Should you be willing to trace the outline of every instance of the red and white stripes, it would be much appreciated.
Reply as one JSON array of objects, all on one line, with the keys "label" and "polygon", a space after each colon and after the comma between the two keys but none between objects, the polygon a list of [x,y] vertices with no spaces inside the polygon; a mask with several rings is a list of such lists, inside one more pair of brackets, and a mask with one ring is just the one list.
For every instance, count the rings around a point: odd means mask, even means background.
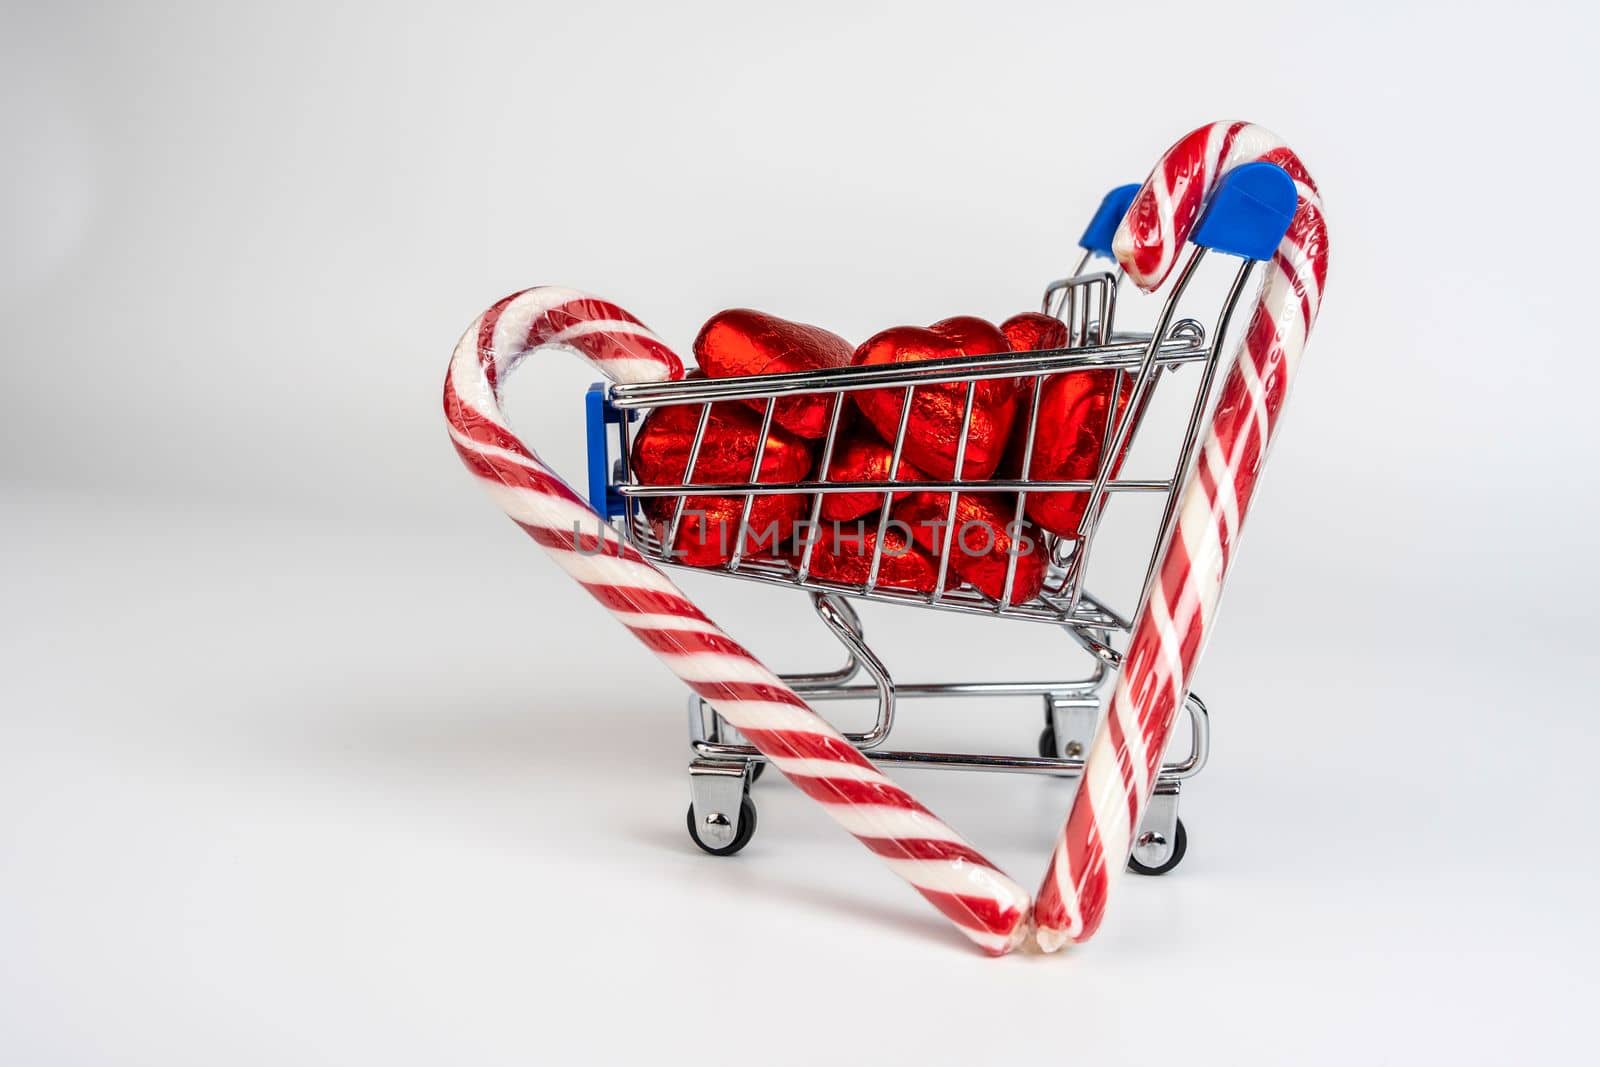
[{"label": "red and white stripes", "polygon": [[601,603],[801,789],[956,924],[959,930],[992,955],[1009,951],[1026,936],[1028,894],[905,791],[889,780],[775,675],[707,618],[665,575],[624,541],[508,428],[499,403],[499,389],[516,365],[531,351],[552,346],[576,351],[615,382],[671,381],[683,375],[681,360],[634,317],[616,305],[571,290],[540,286],[502,299],[470,326],[455,349],[444,389],[444,407],[455,448],[498,505]]},{"label": "red and white stripes", "polygon": [[1282,167],[1295,180],[1299,194],[1298,209],[1273,259],[1250,324],[1220,393],[1202,449],[1182,494],[1176,524],[1134,627],[1110,704],[1091,745],[1081,783],[1034,906],[1037,941],[1046,952],[1091,937],[1100,924],[1113,882],[1122,872],[1156,780],[1164,748],[1211,628],[1226,570],[1301,353],[1320,304],[1327,270],[1327,235],[1318,191],[1299,159],[1272,134],[1248,123],[1232,122],[1204,126],[1182,139],[1163,157],[1135,199],[1115,238],[1114,250],[1129,275],[1143,290],[1155,289],[1169,275],[1209,193],[1228,170],[1248,162],[1267,161]]}]

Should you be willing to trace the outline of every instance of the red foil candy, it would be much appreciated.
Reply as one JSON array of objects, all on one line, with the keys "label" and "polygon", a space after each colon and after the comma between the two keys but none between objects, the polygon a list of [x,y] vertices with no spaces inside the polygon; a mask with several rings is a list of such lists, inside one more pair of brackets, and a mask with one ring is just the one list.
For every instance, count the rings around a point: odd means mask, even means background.
[{"label": "red foil candy", "polygon": [[[1003,322],[1000,327],[1013,353],[1067,348],[1069,340],[1069,332],[1065,323],[1056,317],[1039,312],[1018,313]],[[1037,379],[1030,378],[1022,380],[1018,401],[1016,424],[1025,428],[1037,384]],[[1021,438],[1025,429],[1012,439],[1010,451],[1017,457],[1011,469],[1020,468]]]},{"label": "red foil candy", "polygon": [[1065,323],[1058,318],[1039,312],[1029,311],[1013,316],[1001,324],[1000,328],[1012,351],[1019,352],[1062,349],[1068,347],[1068,331]]},{"label": "red foil candy", "polygon": [[[855,351],[854,365],[884,365],[955,357],[997,354],[1011,351],[1005,337],[995,326],[977,317],[961,316],[940,321],[929,328],[897,327],[880,332]],[[955,476],[955,462],[969,383],[960,382],[918,387],[914,392],[903,456],[931,477],[944,480]],[[977,479],[989,478],[1002,460],[1015,415],[1019,389],[1014,379],[991,379],[977,382],[970,433],[961,477]],[[903,388],[858,391],[852,394],[858,407],[884,440],[894,441],[905,397]]]},{"label": "red foil candy", "polygon": [[[885,482],[889,480],[889,468],[893,457],[891,448],[866,428],[858,428],[851,431],[837,444],[827,472],[827,479],[831,481],[862,481]],[[877,511],[883,506],[883,494],[876,492],[823,494],[819,515],[821,519],[845,523]],[[926,480],[926,476],[901,457],[896,480]],[[905,498],[909,493],[902,492],[893,495],[896,502]]]},{"label": "red foil candy", "polygon": [[[954,518],[955,533],[951,540],[950,570],[991,600],[1002,600],[1010,554],[1017,553],[1017,563],[1009,605],[1021,604],[1036,597],[1042,590],[1048,567],[1049,556],[1042,529],[1026,520],[1016,523],[1016,495],[1001,493],[963,493],[958,495]],[[908,525],[916,542],[936,556],[943,550],[949,514],[949,495],[935,492],[915,493],[895,509],[892,517]]]},{"label": "red foil candy", "polygon": [[[632,447],[631,466],[641,484],[669,485],[682,483],[702,404],[660,406],[646,417]],[[742,405],[731,403],[713,404],[691,480],[701,483],[750,483],[761,420]],[[710,567],[726,563],[733,554],[745,500],[742,496],[690,496],[686,501],[673,551],[676,558],[693,566]],[[789,538],[809,498],[796,494],[754,495],[744,545],[744,556],[773,555]],[[769,429],[758,481],[769,484],[805,480],[813,462],[808,443],[775,426]],[[644,499],[644,509],[658,539],[666,540],[677,498],[655,497]]]},{"label": "red foil candy", "polygon": [[[819,327],[797,323],[749,309],[731,309],[720,312],[707,321],[694,341],[693,350],[701,369],[710,377],[721,378],[835,368],[850,365],[853,349],[842,337]],[[774,421],[788,431],[810,440],[825,437],[834,400],[832,395],[792,397],[778,401],[774,409]],[[766,400],[742,401],[758,411],[764,411]]]},{"label": "red foil candy", "polygon": [[[1115,430],[1109,410],[1118,373],[1109,369],[1058,374],[1046,380],[1040,396],[1037,431],[1029,471],[1023,472],[1025,478],[1044,481],[1094,480],[1107,442],[1108,432]],[[1075,538],[1091,495],[1088,491],[1029,493],[1026,503],[1027,516],[1048,530],[1064,538]],[[1118,392],[1116,418],[1121,418],[1133,391],[1134,374],[1125,374]],[[1113,476],[1120,469],[1133,435],[1131,431],[1113,466]],[[1021,448],[1016,449],[1016,464],[1020,468]]]},{"label": "red foil candy", "polygon": [[[841,525],[822,524],[812,556],[809,574],[821,580],[847,585],[864,587],[869,575],[874,548],[877,543],[877,529],[875,521]],[[909,539],[904,529],[891,524],[885,531],[883,540],[884,548],[876,583],[876,587],[901,589],[930,594],[936,586],[938,568],[934,557]],[[801,558],[798,553],[792,558],[797,569]]]}]

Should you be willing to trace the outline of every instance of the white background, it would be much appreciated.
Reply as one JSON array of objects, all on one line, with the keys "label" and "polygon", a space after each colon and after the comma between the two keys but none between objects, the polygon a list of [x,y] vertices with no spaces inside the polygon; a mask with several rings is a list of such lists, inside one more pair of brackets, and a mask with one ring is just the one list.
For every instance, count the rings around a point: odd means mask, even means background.
[{"label": "white background", "polygon": [[[1591,775],[1597,362],[1592,351],[1594,27],[1581,5],[1072,5],[522,4],[12,4],[0,29],[4,316],[0,659],[0,1063],[21,1064],[539,1063],[610,1060],[857,1061],[875,1055],[970,1063],[1050,1054],[1083,1062],[1544,1062],[1592,1049],[1597,871]],[[1140,179],[1166,144],[1203,121],[1260,121],[1296,146],[1325,191],[1334,247],[1327,298],[1198,683],[1216,714],[1215,759],[1183,800],[1191,853],[1165,880],[1124,879],[1101,938],[1066,955],[985,960],[783,782],[758,786],[762,830],[737,860],[704,858],[686,840],[682,688],[483,501],[447,446],[437,396],[454,337],[491,300],[530,283],[567,283],[617,299],[680,347],[715,309],[748,304],[861,338],[887,325],[1020,311],[1074,262],[1077,231],[1107,187]],[[903,780],[1028,886],[1035,883],[1072,786],[1033,779],[906,772]],[[1029,677],[1079,666],[1050,634],[879,609],[868,628],[903,677]],[[689,591],[779,669],[814,668],[833,655],[799,597],[689,576]],[[547,361],[511,387],[514,418],[538,449],[578,476],[582,367]],[[1039,727],[1034,704],[906,710],[906,743],[1027,752]]]}]

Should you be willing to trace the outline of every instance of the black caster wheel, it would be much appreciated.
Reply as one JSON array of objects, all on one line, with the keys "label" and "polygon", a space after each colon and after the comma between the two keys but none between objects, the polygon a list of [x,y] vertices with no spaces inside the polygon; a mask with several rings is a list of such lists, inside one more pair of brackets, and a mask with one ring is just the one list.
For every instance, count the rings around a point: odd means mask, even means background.
[{"label": "black caster wheel", "polygon": [[765,761],[753,763],[750,774],[749,779],[752,784],[760,779],[765,772],[768,765]]},{"label": "black caster wheel", "polygon": [[[1057,750],[1057,738],[1053,725],[1046,725],[1040,733],[1038,743],[1038,750],[1041,757],[1054,759],[1069,758],[1076,759],[1081,757],[1081,751],[1070,751],[1064,756]],[[1069,742],[1069,749],[1080,749],[1078,744]]]},{"label": "black caster wheel", "polygon": [[757,822],[756,807],[748,795],[741,799],[739,827],[732,841],[720,847],[710,844],[700,836],[700,824],[696,818],[693,803],[689,806],[686,817],[687,829],[690,837],[698,847],[709,854],[717,856],[730,856],[739,852],[749,843],[756,829]]},{"label": "black caster wheel", "polygon": [[1178,866],[1186,854],[1187,844],[1187,835],[1185,826],[1180,817],[1176,824],[1175,839],[1171,853],[1167,860],[1159,866],[1152,867],[1141,863],[1130,855],[1127,868],[1134,873],[1147,876],[1157,876],[1166,874]]}]

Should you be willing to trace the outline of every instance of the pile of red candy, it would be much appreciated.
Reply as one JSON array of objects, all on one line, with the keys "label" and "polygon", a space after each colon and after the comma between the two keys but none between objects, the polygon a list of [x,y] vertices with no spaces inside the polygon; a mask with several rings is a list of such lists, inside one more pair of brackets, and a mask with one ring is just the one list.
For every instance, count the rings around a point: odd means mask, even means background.
[{"label": "pile of red candy", "polygon": [[[877,574],[877,587],[932,592],[937,579],[939,555],[950,542],[949,587],[959,578],[995,602],[1003,596],[1009,559],[1018,556],[1009,602],[1020,604],[1041,593],[1050,556],[1048,537],[1075,539],[1089,494],[1080,492],[1028,493],[1021,522],[1014,492],[960,493],[951,523],[949,493],[895,492]],[[704,325],[693,345],[701,376],[721,378],[1066,348],[1068,333],[1061,320],[1035,311],[1016,315],[998,327],[980,318],[960,315],[923,328],[903,326],[881,331],[856,348],[830,331],[745,309],[721,311]],[[802,395],[777,401],[756,481],[770,485],[812,480],[886,482],[906,390],[896,387],[847,393],[829,469],[818,470],[836,394]],[[863,586],[875,554],[884,492],[823,493],[816,530],[806,524],[814,498],[807,494],[753,494],[742,557],[800,560],[806,538],[815,539],[809,571],[819,580]],[[1043,382],[1028,481],[1093,480],[1100,462],[1117,375],[1115,370],[1057,374]],[[1026,377],[978,380],[960,479],[1020,478],[1034,380]],[[896,482],[953,480],[969,382],[919,386],[913,394]],[[766,400],[713,403],[691,482],[750,484]],[[646,418],[633,444],[631,468],[641,485],[681,485],[703,405],[660,406]],[[733,556],[746,496],[689,496],[685,502],[671,554],[682,563],[719,567]],[[643,507],[659,539],[666,539],[677,498],[651,497]],[[1116,400],[1119,419],[1132,391],[1127,374]]]}]

